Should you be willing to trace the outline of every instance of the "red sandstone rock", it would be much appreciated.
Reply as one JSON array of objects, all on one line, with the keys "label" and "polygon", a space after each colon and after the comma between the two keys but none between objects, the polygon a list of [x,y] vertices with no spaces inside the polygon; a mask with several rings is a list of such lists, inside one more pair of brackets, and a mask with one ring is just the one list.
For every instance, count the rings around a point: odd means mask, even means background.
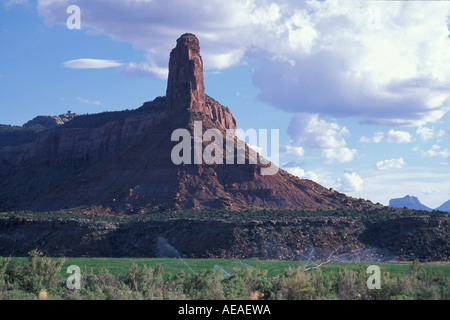
[{"label": "red sandstone rock", "polygon": [[205,88],[203,78],[203,62],[200,53],[200,49],[199,42],[196,36],[192,34],[186,33],[177,40],[177,44],[170,54],[169,69],[169,76],[166,96],[169,110],[174,113],[188,109],[194,112],[204,112],[205,102]]},{"label": "red sandstone rock", "polygon": [[235,209],[253,207],[310,208],[325,208],[360,206],[362,201],[354,201],[342,194],[327,189],[311,181],[299,179],[282,170],[274,176],[259,176],[260,164],[232,165],[174,165],[171,159],[171,152],[176,143],[171,141],[172,131],[183,127],[192,132],[193,121],[202,121],[204,130],[215,128],[222,130],[236,128],[236,122],[230,110],[204,94],[203,67],[198,40],[193,34],[185,34],[178,41],[170,56],[167,98],[158,98],[136,110],[76,117],[59,128],[38,133],[34,142],[0,147],[0,210],[55,210],[86,207],[117,213],[144,213],[163,208],[193,208],[222,207]]}]

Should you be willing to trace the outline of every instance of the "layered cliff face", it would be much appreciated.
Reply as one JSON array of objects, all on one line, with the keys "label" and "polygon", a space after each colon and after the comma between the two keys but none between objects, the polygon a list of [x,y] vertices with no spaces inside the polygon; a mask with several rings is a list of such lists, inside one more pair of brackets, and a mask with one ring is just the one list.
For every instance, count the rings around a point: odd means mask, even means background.
[{"label": "layered cliff face", "polygon": [[[271,176],[260,176],[261,163],[240,165],[220,164],[208,165],[204,163],[175,165],[170,155],[177,142],[172,141],[172,133],[178,129],[187,129],[193,137],[193,121],[202,121],[203,133],[208,129],[216,128],[223,132],[227,129],[236,129],[236,122],[230,110],[205,94],[203,78],[203,66],[198,39],[193,34],[185,34],[180,38],[170,56],[167,96],[158,98],[135,110],[80,116],[54,129],[40,132],[31,140],[8,143],[0,147],[0,210],[57,210],[83,207],[115,213],[145,213],[168,208],[203,208],[208,207],[243,208],[247,207],[320,208],[372,205],[361,200],[355,200],[321,186],[313,182],[297,178],[282,170]],[[208,143],[203,141],[202,146],[206,147]]]}]

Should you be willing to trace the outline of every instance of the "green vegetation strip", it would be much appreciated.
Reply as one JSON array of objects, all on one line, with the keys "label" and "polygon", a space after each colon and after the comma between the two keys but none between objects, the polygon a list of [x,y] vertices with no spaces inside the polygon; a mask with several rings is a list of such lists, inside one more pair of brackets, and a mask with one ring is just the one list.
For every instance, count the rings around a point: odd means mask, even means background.
[{"label": "green vegetation strip", "polygon": [[[135,264],[140,267],[145,266],[154,268],[158,265],[162,265],[165,275],[175,275],[183,272],[188,274],[193,272],[185,265],[187,264],[194,272],[199,273],[209,270],[220,270],[220,268],[231,274],[234,269],[246,269],[248,268],[263,271],[268,271],[267,276],[274,277],[284,273],[288,268],[295,269],[302,267],[310,268],[316,266],[314,262],[296,261],[284,261],[252,259],[246,260],[222,259],[183,259],[186,263],[178,259],[153,258],[66,258],[62,270],[63,274],[69,265],[76,265],[82,270],[91,270],[96,273],[107,270],[112,274],[125,274]],[[342,263],[332,262],[321,266],[321,270],[325,274],[338,272],[341,269],[346,268],[353,271],[357,271],[362,268],[366,268],[371,265],[379,265],[382,273],[388,273],[393,277],[402,276],[408,273],[410,265],[405,263],[401,264],[353,263]],[[446,278],[450,278],[450,262],[434,262],[421,264],[426,271],[433,271],[442,272]],[[19,261],[26,262],[29,258],[12,258],[12,261]],[[58,261],[57,257],[51,260]]]},{"label": "green vegetation strip", "polygon": [[450,212],[435,211],[431,212],[401,208],[376,206],[359,209],[353,208],[345,208],[336,210],[285,209],[267,209],[257,208],[234,211],[223,209],[185,210],[181,211],[171,210],[146,214],[124,215],[109,215],[95,212],[92,208],[77,208],[64,211],[42,212],[21,211],[11,212],[0,212],[0,219],[18,218],[22,218],[38,220],[81,220],[95,222],[123,223],[157,221],[180,219],[215,220],[234,222],[261,221],[273,220],[280,221],[292,221],[292,219],[307,218],[335,217],[352,219],[371,222],[380,221],[384,221],[398,218],[415,217],[442,218],[450,218]]},{"label": "green vegetation strip", "polygon": [[[174,300],[186,299],[191,300],[264,300],[268,299],[287,300],[320,299],[363,300],[370,299],[387,300],[450,300],[450,281],[448,264],[430,264],[422,265],[417,262],[406,265],[396,264],[380,265],[382,274],[378,278],[379,289],[374,290],[368,286],[367,264],[353,264],[331,263],[313,270],[305,269],[305,264],[301,262],[246,260],[233,260],[129,259],[111,259],[79,258],[60,259],[44,257],[40,252],[33,250],[27,258],[0,258],[0,300],[54,299],[85,300],[99,299],[104,300],[151,300],[155,299]],[[77,265],[81,269],[77,280],[66,273],[68,265]],[[78,282],[78,288],[69,288],[68,280]]]}]

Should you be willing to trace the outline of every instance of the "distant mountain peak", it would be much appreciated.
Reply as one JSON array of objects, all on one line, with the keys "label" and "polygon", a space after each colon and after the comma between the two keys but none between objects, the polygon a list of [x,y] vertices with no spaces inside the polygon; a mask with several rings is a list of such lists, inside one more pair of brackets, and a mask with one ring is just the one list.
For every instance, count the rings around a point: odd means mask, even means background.
[{"label": "distant mountain peak", "polygon": [[432,211],[432,209],[422,204],[418,198],[414,196],[413,196],[408,195],[403,198],[391,199],[389,203],[390,208],[391,207],[404,208],[404,207],[415,210],[419,210]]},{"label": "distant mountain peak", "polygon": [[436,209],[436,210],[441,211],[443,211],[450,212],[450,200],[446,202],[437,208]]}]

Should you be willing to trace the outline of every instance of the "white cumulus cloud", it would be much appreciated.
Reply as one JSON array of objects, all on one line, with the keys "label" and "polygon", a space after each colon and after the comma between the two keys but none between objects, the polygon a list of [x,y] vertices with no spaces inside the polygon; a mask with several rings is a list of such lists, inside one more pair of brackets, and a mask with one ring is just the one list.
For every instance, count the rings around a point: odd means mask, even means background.
[{"label": "white cumulus cloud", "polygon": [[283,145],[281,146],[280,147],[280,152],[283,153],[290,154],[294,154],[298,156],[299,157],[303,157],[305,153],[305,150],[301,147],[298,146],[296,147],[289,145]]},{"label": "white cumulus cloud", "polygon": [[302,179],[305,179],[313,181],[317,183],[319,182],[319,176],[315,173],[311,171],[306,171],[299,167],[285,167],[283,169],[292,174]]},{"label": "white cumulus cloud", "polygon": [[378,170],[379,170],[400,169],[405,167],[406,163],[402,157],[398,159],[396,159],[386,160],[378,162],[377,162],[376,166]]},{"label": "white cumulus cloud", "polygon": [[381,19],[379,28],[371,28],[367,23],[370,17],[368,8],[374,6],[372,2],[338,1],[312,1],[307,3],[311,10],[308,27],[312,27],[317,35],[310,50],[306,52],[299,47],[297,55],[285,50],[286,62],[282,63],[278,60],[271,60],[255,72],[254,81],[261,89],[261,99],[289,112],[315,112],[335,116],[356,116],[368,123],[391,125],[417,125],[438,120],[449,110],[449,95],[446,89],[450,81],[450,74],[444,71],[450,67],[450,58],[447,53],[450,49],[447,22],[450,7],[450,3],[436,2],[383,1],[375,3]]},{"label": "white cumulus cloud", "polygon": [[342,127],[335,122],[328,122],[319,118],[317,114],[312,115],[308,114],[303,114],[294,117],[289,125],[288,132],[292,139],[293,145],[300,147],[305,146],[314,149],[318,149],[322,151],[322,156],[326,161],[328,163],[344,163],[352,161],[356,152],[356,150],[348,148],[345,139],[349,134],[347,127]]},{"label": "white cumulus cloud", "polygon": [[402,131],[390,130],[387,134],[385,138],[386,141],[390,143],[407,143],[411,142],[412,137],[410,133],[408,132]]},{"label": "white cumulus cloud", "polygon": [[343,192],[359,192],[363,190],[364,181],[357,173],[353,172],[346,172],[338,181],[339,184],[338,189],[342,191]]},{"label": "white cumulus cloud", "polygon": [[360,142],[365,143],[379,143],[383,141],[384,137],[385,136],[383,132],[377,132],[372,136],[374,137],[370,138],[364,137],[364,136],[360,138]]}]

